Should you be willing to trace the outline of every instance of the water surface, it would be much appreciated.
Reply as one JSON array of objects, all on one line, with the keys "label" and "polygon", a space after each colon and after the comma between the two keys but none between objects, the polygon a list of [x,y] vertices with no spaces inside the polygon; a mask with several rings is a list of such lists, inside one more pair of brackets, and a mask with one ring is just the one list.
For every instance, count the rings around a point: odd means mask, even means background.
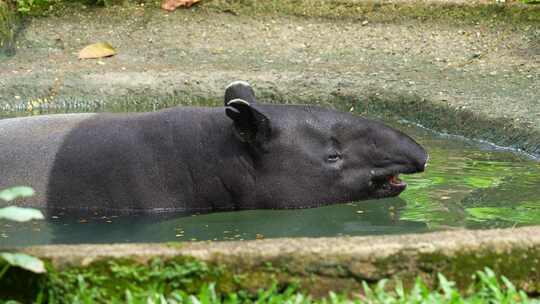
[{"label": "water surface", "polygon": [[193,215],[128,216],[112,217],[93,215],[72,217],[56,216],[43,221],[24,223],[0,222],[0,246],[10,246],[65,243],[161,242],[195,240],[239,240],[282,237],[320,237],[325,236],[398,234],[460,228],[478,229],[510,227],[535,224],[540,224],[540,163],[526,156],[503,150],[497,149],[492,146],[455,137],[441,135],[407,124],[395,124],[426,147],[430,155],[429,166],[424,173],[401,177],[408,182],[407,190],[395,198],[357,202],[311,209],[293,210],[255,210]]}]

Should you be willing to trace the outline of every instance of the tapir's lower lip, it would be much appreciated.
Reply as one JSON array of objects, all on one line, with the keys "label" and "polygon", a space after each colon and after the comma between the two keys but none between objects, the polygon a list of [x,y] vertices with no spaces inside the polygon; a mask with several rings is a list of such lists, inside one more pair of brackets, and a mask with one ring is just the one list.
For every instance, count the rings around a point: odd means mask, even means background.
[{"label": "tapir's lower lip", "polygon": [[384,188],[391,188],[391,190],[404,190],[407,185],[404,181],[399,178],[399,174],[394,174],[396,175],[391,175],[385,176],[381,183],[380,183],[383,187]]},{"label": "tapir's lower lip", "polygon": [[398,186],[404,184],[404,183],[398,176],[400,175],[392,175],[388,177],[388,181],[391,185],[395,186]]}]

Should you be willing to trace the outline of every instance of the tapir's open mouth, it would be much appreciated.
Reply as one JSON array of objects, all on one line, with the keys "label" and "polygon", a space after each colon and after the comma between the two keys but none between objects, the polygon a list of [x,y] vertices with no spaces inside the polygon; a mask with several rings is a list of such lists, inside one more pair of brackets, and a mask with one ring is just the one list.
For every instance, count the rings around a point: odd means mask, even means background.
[{"label": "tapir's open mouth", "polygon": [[424,171],[427,164],[428,157],[427,154],[425,160],[414,165],[396,165],[385,168],[374,169],[370,171],[371,179],[370,183],[372,196],[376,198],[390,197],[398,195],[407,188],[407,184],[399,178],[399,174],[412,174]]},{"label": "tapir's open mouth", "polygon": [[[407,185],[404,181],[399,178],[399,173],[394,173],[390,174],[384,174],[372,177],[372,190],[376,198],[396,196],[406,189]],[[406,174],[414,173],[415,172],[400,172]]]},{"label": "tapir's open mouth", "polygon": [[393,187],[405,187],[406,185],[406,183],[400,179],[399,180],[399,175],[392,175],[387,178],[388,180],[388,184]]},{"label": "tapir's open mouth", "polygon": [[402,192],[406,188],[407,184],[399,178],[399,173],[394,175],[388,175],[376,177],[373,178],[373,187],[377,194],[382,197],[393,196],[397,195]]}]

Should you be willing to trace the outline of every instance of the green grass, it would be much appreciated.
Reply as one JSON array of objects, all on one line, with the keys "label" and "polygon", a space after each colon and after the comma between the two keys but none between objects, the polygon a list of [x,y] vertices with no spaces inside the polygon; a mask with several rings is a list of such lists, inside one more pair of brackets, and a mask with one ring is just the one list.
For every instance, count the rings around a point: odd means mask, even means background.
[{"label": "green grass", "polygon": [[[411,288],[404,288],[400,281],[387,284],[389,280],[383,280],[374,285],[363,284],[363,288],[355,292],[345,294],[333,291],[323,298],[314,298],[292,285],[284,286],[273,285],[255,292],[243,290],[231,292],[219,292],[218,284],[212,282],[200,284],[198,289],[189,289],[190,282],[205,277],[209,270],[199,263],[188,263],[186,267],[183,266],[175,270],[155,267],[137,269],[130,266],[117,264],[113,265],[114,271],[109,277],[93,272],[69,271],[52,275],[52,279],[38,281],[38,290],[33,299],[19,300],[23,303],[29,302],[40,303],[128,303],[137,304],[160,303],[225,304],[244,303],[276,304],[281,303],[307,304],[316,303],[326,304],[349,303],[379,303],[383,304],[400,303],[446,303],[450,304],[471,303],[540,303],[538,299],[532,299],[523,291],[517,288],[503,276],[498,276],[489,268],[475,273],[475,282],[464,291],[459,291],[453,282],[449,281],[442,275],[438,274],[438,286],[432,289],[419,278]],[[0,303],[19,303],[13,302],[0,300]],[[386,288],[391,285],[395,287]]]},{"label": "green grass", "polygon": [[[454,283],[447,280],[443,275],[439,275],[439,287],[434,290],[430,289],[422,280],[418,279],[413,287],[409,290],[405,290],[399,282],[394,289],[389,291],[385,287],[387,281],[381,281],[374,287],[370,287],[365,283],[361,295],[349,296],[341,294],[331,293],[326,297],[317,299],[298,291],[293,285],[281,290],[276,284],[265,290],[261,290],[254,294],[239,292],[223,294],[216,292],[215,284],[211,283],[203,286],[197,293],[191,294],[181,290],[175,290],[166,294],[152,289],[136,291],[136,292],[126,289],[123,295],[105,299],[97,297],[98,292],[86,285],[82,278],[78,288],[68,302],[73,303],[93,303],[98,302],[143,304],[144,303],[179,303],[206,304],[225,303],[229,304],[238,303],[266,303],[270,304],[289,303],[307,304],[312,303],[389,303],[447,303],[451,304],[466,303],[540,303],[537,299],[529,299],[526,293],[517,289],[513,284],[504,277],[498,278],[493,271],[488,269],[477,272],[477,283],[469,288],[469,295],[464,295],[457,290]],[[58,302],[65,302],[64,298]]]},{"label": "green grass", "polygon": [[122,4],[128,1],[122,0],[6,0],[13,3],[19,13],[26,15],[37,16],[46,14],[49,12],[53,12],[56,10],[62,9],[66,5],[71,5],[76,4],[80,9],[81,5],[85,7],[98,6],[109,6],[118,4]]}]

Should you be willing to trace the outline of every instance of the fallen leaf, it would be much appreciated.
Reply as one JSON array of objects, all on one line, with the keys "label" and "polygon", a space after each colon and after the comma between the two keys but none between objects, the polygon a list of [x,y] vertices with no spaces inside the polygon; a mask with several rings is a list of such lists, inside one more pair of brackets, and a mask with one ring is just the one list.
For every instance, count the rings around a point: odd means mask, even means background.
[{"label": "fallen leaf", "polygon": [[161,7],[163,9],[169,11],[173,11],[177,8],[180,7],[184,7],[188,8],[192,6],[194,4],[200,1],[201,0],[163,0]]},{"label": "fallen leaf", "polygon": [[80,51],[79,54],[79,59],[90,59],[107,57],[115,55],[117,53],[115,49],[108,43],[96,43],[87,46]]}]

